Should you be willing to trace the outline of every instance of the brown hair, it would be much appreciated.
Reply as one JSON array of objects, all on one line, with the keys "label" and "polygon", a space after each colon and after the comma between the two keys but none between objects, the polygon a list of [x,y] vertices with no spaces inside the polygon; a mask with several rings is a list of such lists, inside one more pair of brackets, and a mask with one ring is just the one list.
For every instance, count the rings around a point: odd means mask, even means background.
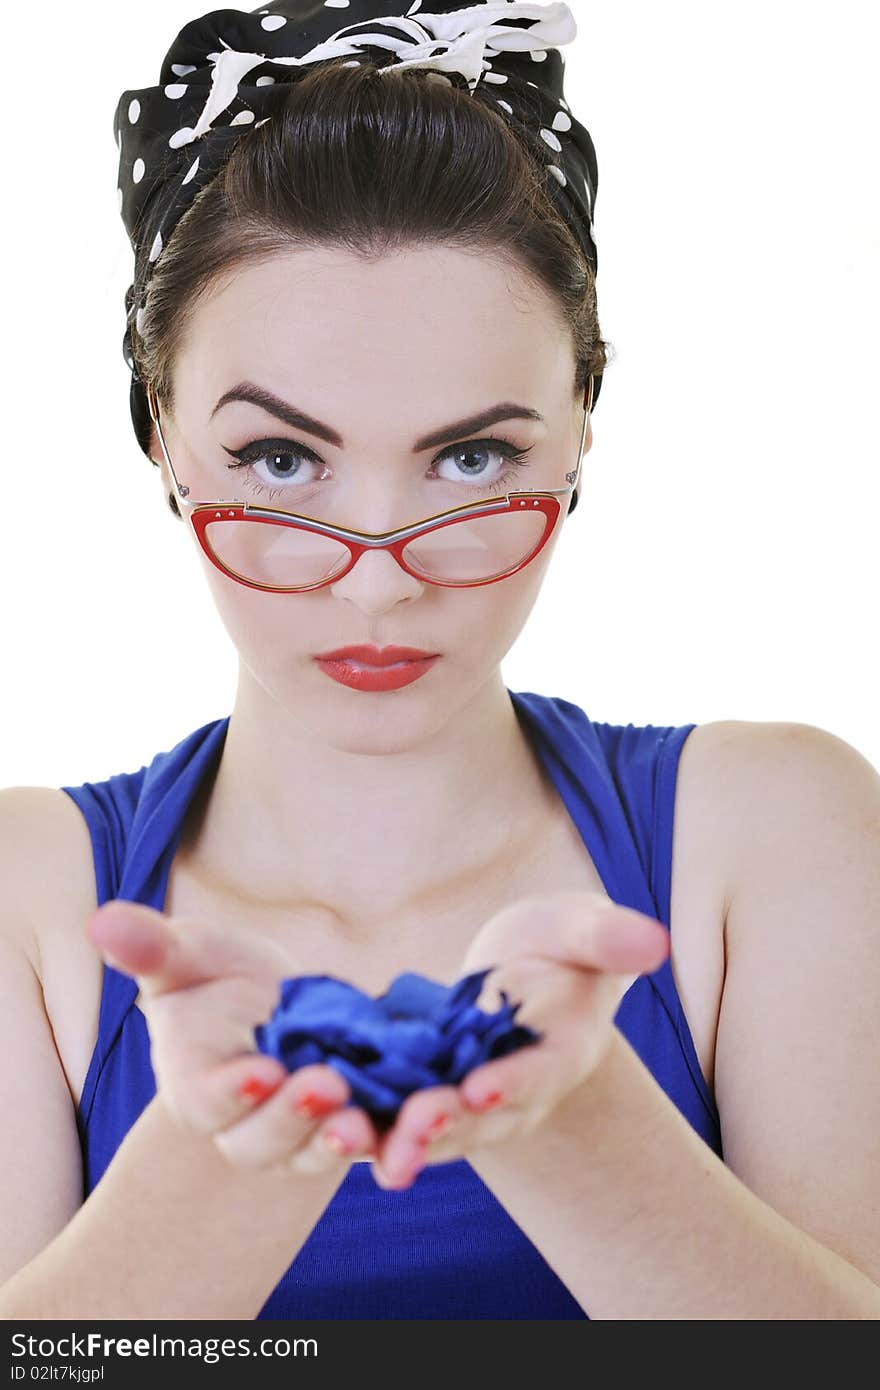
[{"label": "brown hair", "polygon": [[425,70],[380,69],[371,64],[333,61],[312,68],[292,82],[277,114],[240,137],[218,175],[198,195],[177,224],[153,270],[145,300],[141,335],[131,329],[136,369],[170,414],[174,408],[172,374],[177,351],[199,296],[236,269],[298,246],[316,245],[342,248],[368,259],[422,243],[498,252],[551,293],[571,334],[576,361],[574,393],[583,396],[589,374],[601,375],[608,360],[599,328],[593,270],[543,184],[546,175],[528,147],[480,86],[470,93]]}]

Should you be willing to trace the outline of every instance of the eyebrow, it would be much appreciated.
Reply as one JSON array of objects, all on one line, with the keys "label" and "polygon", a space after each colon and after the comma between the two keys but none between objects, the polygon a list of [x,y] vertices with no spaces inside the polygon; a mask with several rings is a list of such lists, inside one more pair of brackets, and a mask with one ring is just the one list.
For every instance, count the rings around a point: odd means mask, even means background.
[{"label": "eyebrow", "polygon": [[[253,404],[275,416],[291,427],[312,434],[337,447],[344,447],[344,440],[336,431],[261,387],[246,381],[237,384],[222,395],[212,410],[210,420],[226,404],[238,400]],[[413,452],[419,452],[478,432],[502,420],[515,419],[544,422],[544,416],[534,409],[511,402],[501,402],[476,415],[454,422],[418,439],[413,446]]]}]

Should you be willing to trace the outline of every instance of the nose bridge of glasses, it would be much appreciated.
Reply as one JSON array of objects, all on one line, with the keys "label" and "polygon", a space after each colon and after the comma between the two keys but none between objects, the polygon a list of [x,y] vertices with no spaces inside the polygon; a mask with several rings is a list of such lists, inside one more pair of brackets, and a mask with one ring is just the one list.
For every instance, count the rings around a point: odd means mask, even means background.
[{"label": "nose bridge of glasses", "polygon": [[349,551],[351,562],[347,564],[340,582],[346,583],[353,574],[357,580],[375,582],[377,578],[381,581],[384,573],[386,580],[393,584],[405,584],[408,588],[413,584],[414,578],[408,571],[406,563],[402,563],[400,555],[395,555],[387,545],[377,542],[375,546],[365,544]]}]

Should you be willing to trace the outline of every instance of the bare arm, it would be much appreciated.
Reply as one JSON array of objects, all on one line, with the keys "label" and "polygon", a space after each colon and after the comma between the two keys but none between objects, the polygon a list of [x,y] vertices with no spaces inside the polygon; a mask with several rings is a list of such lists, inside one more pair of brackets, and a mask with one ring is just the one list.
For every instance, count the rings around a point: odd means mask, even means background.
[{"label": "bare arm", "polygon": [[[306,1091],[334,1090],[316,1076],[325,1068],[305,1068],[288,1078],[261,1110],[248,1116],[236,1149],[225,1152],[213,1133],[185,1125],[167,1106],[161,1090],[132,1126],[93,1192],[83,1201],[83,1167],[73,1099],[59,1054],[42,987],[45,950],[52,950],[52,933],[38,932],[35,923],[65,914],[76,931],[93,866],[83,861],[81,828],[51,788],[0,788],[0,1308],[2,1319],[157,1318],[253,1318],[298,1252],[348,1170],[351,1159],[330,1151],[322,1141],[323,1121],[295,1109],[293,1102]],[[235,1118],[240,1105],[219,1090],[214,1103]],[[267,1076],[279,1064],[256,1056],[251,1071]],[[302,1170],[281,1166],[299,1147]],[[370,1139],[365,1116],[359,1116],[358,1137]],[[183,1035],[185,1018],[178,1011],[174,1026]]]},{"label": "bare arm", "polygon": [[875,1320],[880,1318],[880,1288],[863,1269],[787,1217],[782,1202],[776,1208],[744,1184],[697,1134],[655,1080],[625,1037],[618,1031],[601,1066],[555,1110],[544,1126],[514,1145],[498,1144],[467,1152],[467,1160],[594,1320]]},{"label": "bare arm", "polygon": [[718,807],[724,807],[730,907],[725,925],[726,965],[714,1078],[723,1135],[724,1163],[697,1136],[622,1036],[609,1051],[607,1063],[516,1151],[500,1145],[467,1155],[473,1167],[594,1318],[880,1320],[880,1091],[876,1077],[880,1035],[880,775],[852,745],[813,725],[733,723],[711,766]]},{"label": "bare arm", "polygon": [[55,1239],[0,1287],[0,1319],[121,1319],[253,1319],[308,1236],[348,1170],[342,1160],[326,1173],[304,1175],[272,1169],[244,1171],[229,1164],[210,1139],[178,1124],[156,1096],[125,1137],[100,1182]]}]

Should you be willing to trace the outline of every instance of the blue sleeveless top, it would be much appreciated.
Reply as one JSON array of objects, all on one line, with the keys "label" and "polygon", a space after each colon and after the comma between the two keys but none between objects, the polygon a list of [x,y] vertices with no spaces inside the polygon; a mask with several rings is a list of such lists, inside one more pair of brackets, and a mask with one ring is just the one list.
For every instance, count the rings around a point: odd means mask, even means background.
[{"label": "blue sleeveless top", "polygon": [[[423,1168],[409,1189],[388,1192],[375,1184],[369,1162],[355,1162],[257,1316],[261,1319],[586,1319],[589,1315],[465,1159]],[[693,725],[641,727],[592,722],[581,708],[563,699],[508,691],[523,732],[547,769],[612,900],[651,915],[669,927],[673,815],[678,758]],[[62,787],[82,810],[92,837],[98,904],[117,897],[163,909],[170,867],[181,835],[185,813],[200,784],[220,762],[229,717],[207,723],[133,773],[119,773],[102,782]],[[84,1200],[100,1180],[125,1135],[156,1092],[146,1019],[134,1000],[139,989],[134,979],[104,963],[98,1035],[77,1113],[84,1165]],[[705,1142],[722,1157],[719,1116],[704,1079],[668,960],[652,976],[639,975],[622,999],[614,1020],[658,1083]]]}]

